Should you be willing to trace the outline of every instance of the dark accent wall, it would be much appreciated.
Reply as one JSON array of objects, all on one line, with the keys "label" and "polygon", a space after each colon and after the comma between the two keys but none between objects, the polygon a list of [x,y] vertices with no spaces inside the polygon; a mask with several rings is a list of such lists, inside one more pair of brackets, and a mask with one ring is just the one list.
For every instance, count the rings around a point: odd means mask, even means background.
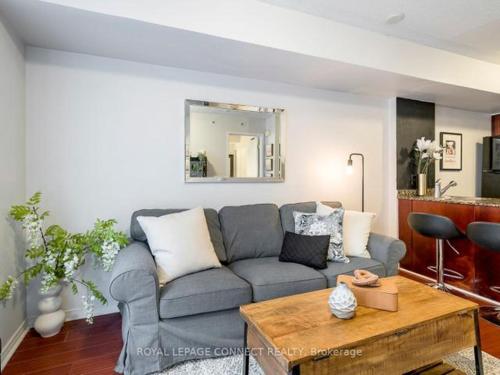
[{"label": "dark accent wall", "polygon": [[[435,139],[435,104],[431,103],[401,98],[397,98],[396,111],[396,123],[397,129],[396,133],[397,141],[397,189],[416,189],[416,167],[412,160],[411,154],[417,138]],[[435,179],[435,172],[433,168],[429,168],[428,183],[428,187],[433,187]]]}]

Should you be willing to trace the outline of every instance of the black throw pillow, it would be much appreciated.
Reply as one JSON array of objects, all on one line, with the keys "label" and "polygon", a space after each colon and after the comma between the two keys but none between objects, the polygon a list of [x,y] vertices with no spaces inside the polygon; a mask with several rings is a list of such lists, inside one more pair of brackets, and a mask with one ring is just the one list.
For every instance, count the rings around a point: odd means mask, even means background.
[{"label": "black throw pillow", "polygon": [[330,240],[330,235],[320,235],[316,236],[302,235],[286,231],[283,244],[279,259],[281,262],[292,262],[297,263],[317,269],[323,269],[327,268],[327,257]]}]

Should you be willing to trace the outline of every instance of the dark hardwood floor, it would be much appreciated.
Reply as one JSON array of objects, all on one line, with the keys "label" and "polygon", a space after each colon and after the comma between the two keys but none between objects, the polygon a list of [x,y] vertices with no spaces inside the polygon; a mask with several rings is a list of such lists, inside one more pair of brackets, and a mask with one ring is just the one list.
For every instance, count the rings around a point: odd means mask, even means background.
[{"label": "dark hardwood floor", "polygon": [[67,322],[59,334],[51,338],[43,339],[33,330],[28,333],[5,368],[3,375],[33,374],[42,375],[55,374],[53,375],[84,374],[93,375],[114,374],[113,369],[122,346],[121,331],[121,318],[119,314],[111,314],[97,317],[93,325],[88,325],[84,320],[80,320]]},{"label": "dark hardwood floor", "polygon": [[[6,367],[3,375],[14,375],[26,374],[47,375],[51,374],[61,375],[77,374],[82,375],[95,375],[114,374],[113,369],[121,348],[121,319],[119,313],[96,317],[94,324],[90,326],[83,320],[67,322],[58,336],[46,339],[41,338],[32,329],[27,335]],[[482,319],[480,326],[483,351],[500,358],[500,328]]]}]

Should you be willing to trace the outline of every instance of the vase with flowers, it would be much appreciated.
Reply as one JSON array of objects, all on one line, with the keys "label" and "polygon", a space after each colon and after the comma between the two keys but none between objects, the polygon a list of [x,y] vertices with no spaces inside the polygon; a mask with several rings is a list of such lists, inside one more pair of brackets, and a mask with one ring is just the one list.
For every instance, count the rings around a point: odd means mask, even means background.
[{"label": "vase with flowers", "polygon": [[37,277],[41,277],[41,285],[40,294],[42,298],[38,305],[41,313],[34,325],[36,330],[44,337],[52,336],[58,333],[64,322],[65,314],[61,307],[61,299],[59,295],[63,287],[69,286],[75,295],[83,290],[82,303],[89,325],[93,322],[95,300],[106,305],[106,299],[92,280],[85,279],[76,272],[92,257],[95,266],[110,272],[118,253],[128,242],[126,235],[115,229],[116,220],[103,220],[97,219],[92,229],[84,233],[72,233],[57,225],[51,225],[44,229],[44,221],[49,215],[48,211],[40,212],[41,193],[35,193],[25,204],[12,206],[10,210],[10,217],[21,224],[26,236],[27,248],[25,256],[27,260],[27,266],[25,270],[16,275],[8,277],[0,286],[0,301],[11,299],[19,279],[23,280],[26,285]]},{"label": "vase with flowers", "polygon": [[417,195],[422,196],[427,194],[427,177],[430,166],[434,166],[436,160],[440,160],[442,157],[443,148],[434,140],[426,139],[423,137],[417,139],[414,152],[415,163],[417,167]]}]

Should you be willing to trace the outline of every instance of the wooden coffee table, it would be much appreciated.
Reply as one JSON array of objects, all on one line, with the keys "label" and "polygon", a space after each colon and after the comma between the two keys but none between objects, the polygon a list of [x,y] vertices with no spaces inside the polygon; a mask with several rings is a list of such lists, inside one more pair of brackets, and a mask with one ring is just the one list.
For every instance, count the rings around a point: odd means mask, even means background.
[{"label": "wooden coffee table", "polygon": [[359,306],[352,320],[340,320],[332,315],[327,302],[332,289],[328,289],[241,306],[240,313],[245,322],[245,348],[243,374],[248,374],[249,354],[253,355],[267,375],[296,374],[307,375],[318,374],[325,375],[402,374],[438,361],[444,357],[468,347],[474,347],[477,374],[483,374],[478,319],[478,304],[440,291],[400,276],[393,276],[399,290],[399,312],[388,312]]}]

